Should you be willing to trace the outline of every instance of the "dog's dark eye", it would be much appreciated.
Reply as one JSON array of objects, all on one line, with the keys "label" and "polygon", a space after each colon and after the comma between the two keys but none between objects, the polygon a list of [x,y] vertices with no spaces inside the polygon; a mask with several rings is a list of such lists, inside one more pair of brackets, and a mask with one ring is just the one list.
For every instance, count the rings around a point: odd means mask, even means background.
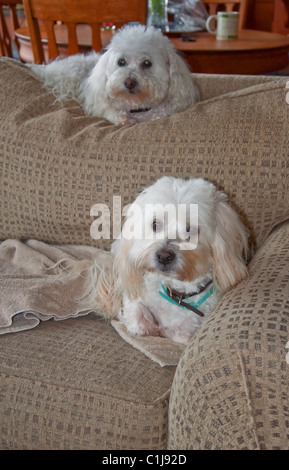
[{"label": "dog's dark eye", "polygon": [[162,222],[157,220],[158,219],[154,219],[152,225],[153,232],[160,232],[162,230],[163,226]]},{"label": "dog's dark eye", "polygon": [[127,64],[125,59],[124,58],[120,58],[118,61],[118,65],[119,67],[123,67],[127,65],[125,64]]},{"label": "dog's dark eye", "polygon": [[141,68],[146,69],[150,68],[152,66],[152,62],[149,60],[144,60],[141,65]]},{"label": "dog's dark eye", "polygon": [[192,235],[197,235],[199,232],[199,228],[197,226],[193,226],[189,224],[187,224],[186,227],[186,232],[191,234]]}]

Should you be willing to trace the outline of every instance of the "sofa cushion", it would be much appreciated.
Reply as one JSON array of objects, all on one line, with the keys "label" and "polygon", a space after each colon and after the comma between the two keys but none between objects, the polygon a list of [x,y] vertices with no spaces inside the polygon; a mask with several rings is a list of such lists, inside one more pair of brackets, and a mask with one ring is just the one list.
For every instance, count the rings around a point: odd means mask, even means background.
[{"label": "sofa cushion", "polygon": [[112,449],[165,449],[167,440],[167,423],[169,392],[176,367],[161,367],[138,351],[125,343],[109,324],[92,315],[83,318],[71,319],[61,322],[48,321],[40,324],[35,330],[1,336],[0,361],[1,365],[0,380],[0,449]]},{"label": "sofa cushion", "polygon": [[284,450],[289,448],[289,419],[288,400],[289,378],[289,302],[288,298],[289,286],[288,268],[289,264],[289,223],[277,228],[269,237],[255,255],[249,266],[250,277],[225,295],[220,303],[196,333],[186,350],[178,366],[172,388],[169,419],[169,448],[174,449],[251,449]]},{"label": "sofa cushion", "polygon": [[184,112],[170,117],[132,126],[119,127],[101,119],[83,115],[79,106],[75,102],[61,103],[56,101],[52,93],[43,89],[40,81],[24,65],[12,60],[1,58],[0,63],[0,209],[1,213],[0,238],[35,238],[48,242],[94,245],[109,247],[112,240],[93,240],[90,235],[90,227],[94,219],[89,213],[94,204],[107,204],[112,215],[112,195],[121,196],[123,205],[129,203],[140,190],[164,174],[185,177],[204,177],[215,183],[228,194],[232,202],[244,217],[258,245],[265,239],[272,227],[289,217],[288,186],[288,160],[289,106],[286,102],[286,78],[234,77],[195,75],[201,89],[202,101]]}]

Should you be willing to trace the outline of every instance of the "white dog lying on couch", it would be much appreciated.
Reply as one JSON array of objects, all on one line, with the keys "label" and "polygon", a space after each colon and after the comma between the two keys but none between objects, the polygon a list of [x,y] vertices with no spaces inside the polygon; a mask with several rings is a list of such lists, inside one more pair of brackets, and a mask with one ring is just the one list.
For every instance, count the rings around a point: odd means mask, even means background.
[{"label": "white dog lying on couch", "polygon": [[117,31],[104,54],[94,53],[73,55],[61,60],[56,60],[46,65],[28,64],[30,68],[44,80],[44,86],[52,89],[59,100],[76,99],[82,106],[85,114],[102,117],[115,124],[131,124],[150,120],[171,115],[184,110],[199,100],[199,92],[193,81],[192,76],[185,62],[178,54],[170,40],[159,31],[152,27],[147,28],[141,25],[135,26],[128,25]]},{"label": "white dog lying on couch", "polygon": [[100,250],[92,266],[80,270],[88,279],[88,290],[82,302],[88,308],[93,309],[109,320],[116,318],[122,321],[132,335],[157,335],[170,338],[175,341],[186,344],[203,320],[213,310],[221,294],[246,277],[247,233],[238,215],[228,203],[226,195],[216,189],[214,185],[200,178],[186,180],[169,177],[163,177],[139,195],[129,209],[119,238],[113,242],[111,250],[112,257],[107,253]]}]

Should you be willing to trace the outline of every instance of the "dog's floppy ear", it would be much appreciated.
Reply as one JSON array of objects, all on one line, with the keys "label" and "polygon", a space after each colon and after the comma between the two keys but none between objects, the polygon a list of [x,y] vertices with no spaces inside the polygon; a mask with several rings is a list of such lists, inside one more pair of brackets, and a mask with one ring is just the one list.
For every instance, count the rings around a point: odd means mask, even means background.
[{"label": "dog's floppy ear", "polygon": [[212,246],[213,260],[213,272],[220,288],[224,291],[235,285],[247,276],[247,270],[245,260],[247,256],[248,242],[248,234],[238,215],[230,206],[226,201],[223,193],[217,192],[217,202],[215,211],[216,221],[216,230],[214,242]]},{"label": "dog's floppy ear", "polygon": [[115,282],[115,287],[121,296],[125,293],[130,299],[134,299],[138,297],[142,294],[143,284],[143,277],[141,272],[130,262],[129,257],[129,252],[133,244],[133,240],[123,238],[119,238],[112,245],[111,251],[113,258],[113,270]]},{"label": "dog's floppy ear", "polygon": [[187,65],[183,59],[179,56],[178,52],[173,49],[170,49],[168,55],[169,69],[170,81],[170,85],[167,99],[167,103],[170,103],[171,108],[171,112],[176,112],[180,111],[184,109],[184,102],[188,106],[200,100],[199,92],[195,84],[194,84],[192,75]]},{"label": "dog's floppy ear", "polygon": [[106,69],[109,57],[109,51],[106,51],[100,58],[85,81],[82,83],[80,93],[80,99],[83,100],[85,112],[90,115],[102,116],[107,107],[106,96],[105,90],[107,81]]}]

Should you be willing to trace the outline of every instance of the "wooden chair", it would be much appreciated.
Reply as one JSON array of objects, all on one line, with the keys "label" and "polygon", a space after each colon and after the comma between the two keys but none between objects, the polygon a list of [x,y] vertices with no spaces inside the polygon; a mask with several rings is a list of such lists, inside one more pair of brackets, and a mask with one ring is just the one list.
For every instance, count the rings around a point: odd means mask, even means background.
[{"label": "wooden chair", "polygon": [[70,55],[79,52],[79,45],[77,39],[76,28],[78,24],[86,24],[90,25],[92,32],[92,49],[99,51],[102,49],[101,35],[101,26],[105,23],[113,23],[117,28],[129,22],[137,22],[145,24],[147,17],[147,0],[23,0],[24,7],[32,45],[34,60],[37,63],[43,63],[45,59],[42,45],[39,23],[45,28],[47,36],[49,60],[56,58],[59,54],[58,46],[55,37],[54,26],[56,22],[61,22],[66,25],[68,36],[68,54]]},{"label": "wooden chair", "polygon": [[239,11],[240,18],[239,19],[239,29],[245,29],[248,3],[248,0],[202,0],[207,9],[209,14],[213,15],[217,13],[217,11]]},{"label": "wooden chair", "polygon": [[[12,48],[12,43],[14,39],[15,41],[14,34],[15,30],[19,28],[19,24],[18,17],[16,11],[16,5],[22,3],[22,0],[7,0],[3,1],[0,1],[0,55],[3,56],[13,57]],[[9,29],[4,14],[3,8],[4,6],[9,9],[11,25]]]},{"label": "wooden chair", "polygon": [[276,32],[276,33],[288,35],[289,33],[289,0],[275,0],[274,5],[274,15],[272,25],[272,32]]}]

